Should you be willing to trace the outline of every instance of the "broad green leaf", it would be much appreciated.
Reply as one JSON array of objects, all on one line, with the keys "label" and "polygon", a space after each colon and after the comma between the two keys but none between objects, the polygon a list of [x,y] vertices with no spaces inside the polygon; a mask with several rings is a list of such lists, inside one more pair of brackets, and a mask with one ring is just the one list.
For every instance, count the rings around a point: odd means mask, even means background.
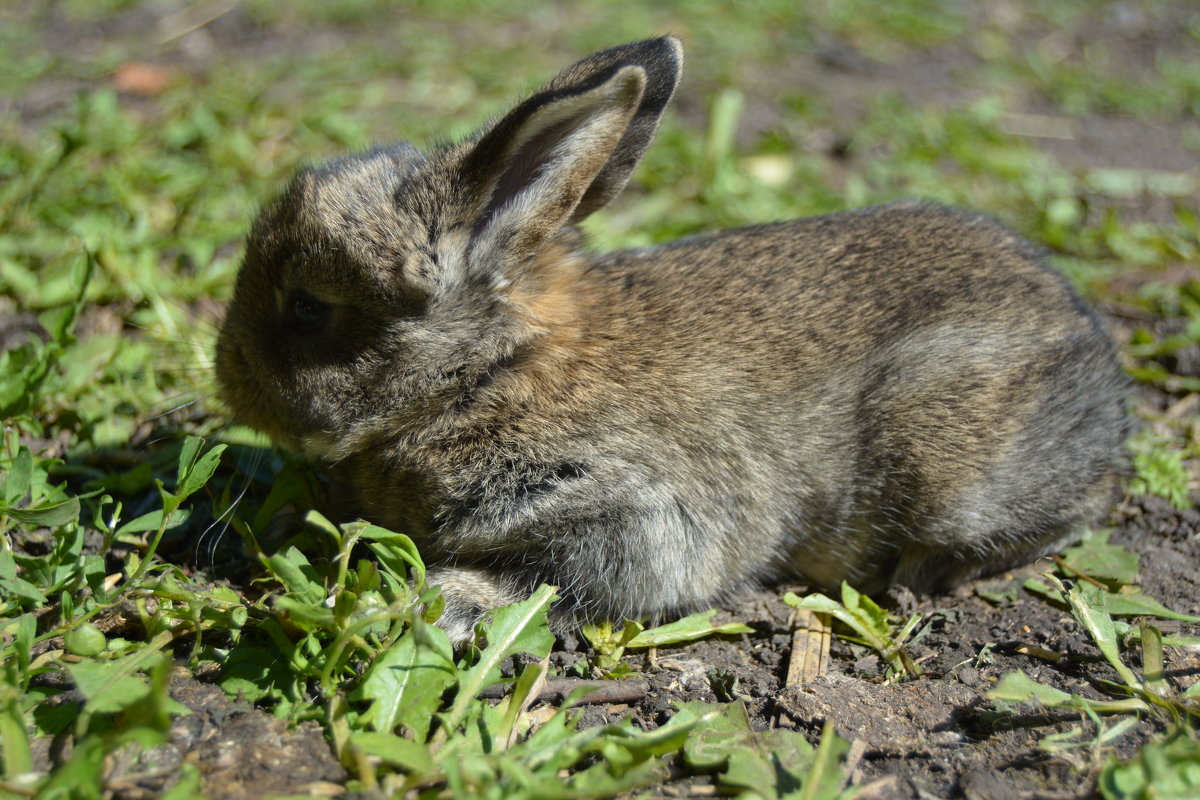
[{"label": "broad green leaf", "polygon": [[603,798],[624,796],[636,788],[661,783],[671,775],[667,764],[657,758],[629,762],[614,770],[615,763],[601,759],[590,767],[572,775],[564,782],[561,778],[558,796],[565,798],[588,797]]},{"label": "broad green leaf", "polygon": [[890,627],[888,623],[887,613],[868,597],[864,596],[847,583],[842,582],[842,602],[840,603],[822,594],[811,594],[801,598],[790,591],[784,595],[785,602],[797,608],[828,614],[850,627],[870,642],[874,647],[879,643],[885,643],[889,637]]},{"label": "broad green leaf", "polygon": [[852,788],[843,792],[841,787],[845,782],[842,762],[849,750],[849,744],[837,734],[831,721],[827,720],[823,729],[817,750],[810,765],[802,774],[803,788],[785,795],[785,800],[836,800],[841,797],[847,800],[857,794]]},{"label": "broad green leaf", "polygon": [[176,494],[180,494],[180,490],[198,457],[205,441],[200,437],[187,435],[181,443],[177,462],[176,483]]},{"label": "broad green leaf", "polygon": [[444,631],[417,618],[413,622],[413,627],[371,663],[352,699],[372,703],[359,722],[375,731],[391,734],[398,725],[404,725],[418,741],[426,741],[432,716],[440,706],[442,694],[456,677],[452,648]]},{"label": "broad green leaf", "polygon": [[27,446],[21,445],[15,458],[6,476],[3,497],[4,506],[12,506],[24,498],[30,489],[33,466],[32,454]]},{"label": "broad green leaf", "polygon": [[298,641],[292,641],[277,618],[272,617],[263,621],[258,627],[259,631],[267,634],[274,645],[276,650],[275,659],[284,658],[288,667],[292,672],[303,675],[309,671],[311,660],[311,655],[320,650],[319,645],[313,634],[309,633],[304,636]]},{"label": "broad green leaf", "polygon": [[1022,670],[1003,676],[998,685],[985,694],[988,699],[1014,703],[1034,701],[1050,707],[1063,706],[1071,700],[1071,694],[1040,683],[1030,678]]},{"label": "broad green leaf", "polygon": [[1008,605],[1014,602],[1020,597],[1021,581],[1017,579],[990,581],[976,585],[974,590],[977,595],[991,604],[998,606]]},{"label": "broad green leaf", "polygon": [[[145,749],[161,744],[165,739],[172,713],[188,713],[186,708],[168,697],[171,663],[159,650],[170,638],[156,637],[149,647],[135,655],[115,662],[86,662],[68,667],[81,690],[90,692],[84,713],[100,711],[122,711],[103,726],[103,733],[80,736],[66,763],[59,766],[41,788],[40,797],[54,798],[99,797],[99,794],[80,793],[102,785],[106,755],[127,743],[133,743]],[[135,671],[149,668],[149,684],[130,685],[126,680]],[[135,696],[120,702],[120,692],[137,688]]]},{"label": "broad green leaf", "polygon": [[715,634],[753,633],[753,629],[743,624],[734,622],[720,625],[713,625],[711,620],[717,611],[709,610],[690,615],[675,622],[642,631],[628,641],[625,646],[630,648],[657,647],[687,642]]},{"label": "broad green leaf", "polygon": [[840,618],[845,617],[850,618],[846,608],[836,601],[823,594],[817,593],[809,594],[802,598],[792,592],[786,592],[784,598],[785,602],[797,608],[811,610],[818,613],[825,613]]},{"label": "broad green leaf", "polygon": [[720,705],[693,701],[676,704],[681,719],[696,718],[699,722],[688,737],[684,750],[684,755],[689,764],[702,769],[710,769],[723,765],[730,755],[728,749],[720,742],[723,736],[737,736],[751,731],[749,719],[743,703],[738,702]]},{"label": "broad green leaf", "polygon": [[334,612],[323,604],[310,602],[302,598],[286,595],[275,597],[273,605],[276,609],[286,614],[289,620],[302,630],[309,632],[334,632],[337,625]]},{"label": "broad green leaf", "polygon": [[1175,612],[1167,608],[1154,598],[1144,594],[1108,593],[1105,599],[1105,608],[1110,615],[1117,616],[1145,616],[1189,622],[1200,622],[1200,617]]},{"label": "broad green leaf", "polygon": [[0,353],[0,417],[14,416],[26,410],[34,393],[32,389],[48,369],[50,360],[47,348],[39,341],[35,340],[19,347]]},{"label": "broad green leaf", "polygon": [[286,658],[282,659],[278,648],[244,642],[232,649],[222,665],[219,685],[230,696],[240,696],[252,703],[279,701],[287,694],[296,677],[290,670]]},{"label": "broad green leaf", "polygon": [[415,588],[419,592],[424,585],[426,572],[424,563],[415,545],[409,537],[375,525],[367,525],[359,533],[367,542],[367,546],[375,555],[379,562],[399,580],[407,581],[410,567]]},{"label": "broad green leaf", "polygon": [[[168,704],[181,711],[183,707],[167,698],[166,684],[169,678],[170,662],[160,650],[172,639],[168,631],[155,637],[148,645],[126,657],[103,661],[82,661],[76,664],[68,664],[67,668],[80,692],[86,697],[85,712],[105,712],[135,709],[136,703],[153,690],[158,701],[151,706]],[[152,680],[149,686],[134,675],[141,671],[149,672]],[[150,712],[157,713],[153,707]]]},{"label": "broad green leaf", "polygon": [[275,475],[270,491],[255,515],[250,528],[256,531],[266,529],[272,516],[286,505],[290,504],[298,508],[304,508],[312,506],[319,491],[312,470],[297,464],[288,463]]},{"label": "broad green leaf", "polygon": [[1118,641],[1112,619],[1106,609],[1106,603],[1109,593],[1089,583],[1082,583],[1069,589],[1066,593],[1068,602],[1077,621],[1092,637],[1098,648],[1130,688],[1141,688],[1141,682],[1128,666],[1121,660]]},{"label": "broad green leaf", "polygon": [[842,603],[845,607],[853,610],[859,608],[862,598],[862,594],[852,587],[846,580],[841,583]]},{"label": "broad green leaf", "polygon": [[1186,729],[1176,729],[1168,738],[1150,741],[1129,761],[1122,763],[1110,756],[1100,775],[1098,787],[1105,800],[1193,800],[1200,796],[1200,742]]},{"label": "broad green leaf", "polygon": [[1061,607],[1066,604],[1061,592],[1051,587],[1038,578],[1031,576],[1024,581],[1022,585],[1024,589],[1038,596],[1056,606]]},{"label": "broad green leaf", "polygon": [[80,513],[80,501],[73,497],[64,501],[48,505],[32,508],[17,509],[8,507],[0,507],[0,513],[26,524],[50,527],[58,527],[78,521]]},{"label": "broad green leaf", "polygon": [[[483,760],[462,747],[466,737],[456,737],[439,754],[439,760],[447,766],[450,787],[459,787],[458,795],[468,794],[461,789],[469,778],[478,786],[489,787],[493,797],[579,798],[615,796],[666,777],[666,766],[659,757],[679,750],[687,733],[697,720],[682,720],[679,715],[662,727],[642,733],[627,720],[617,724],[576,730],[577,716],[560,711],[543,724],[526,740],[518,743],[498,760]],[[478,728],[486,724],[487,716],[471,722],[468,728]],[[470,795],[488,794],[485,789],[479,788]],[[588,768],[567,775],[572,771],[589,762]],[[476,703],[476,708],[487,708],[486,704]]]},{"label": "broad green leaf", "polygon": [[465,718],[468,708],[480,691],[499,680],[501,663],[512,655],[526,653],[540,659],[548,654],[554,642],[554,637],[548,626],[546,614],[550,604],[556,597],[554,588],[542,584],[528,600],[492,611],[490,623],[484,629],[487,643],[475,664],[460,676],[458,693],[447,717],[447,728],[453,732]]},{"label": "broad green leaf", "polygon": [[271,555],[263,558],[267,567],[275,577],[291,593],[296,595],[300,599],[309,603],[320,604],[325,600],[324,585],[318,573],[303,553],[295,547],[290,547],[284,552]]},{"label": "broad green leaf", "polygon": [[[78,689],[86,697],[85,712],[115,712],[127,709],[143,701],[150,694],[150,686],[146,681],[132,674],[136,669],[128,669],[127,659],[107,661],[84,661],[68,665],[68,669]],[[153,663],[147,659],[140,667],[149,667]]]},{"label": "broad green leaf", "polygon": [[33,771],[33,758],[24,717],[20,695],[16,688],[0,682],[0,756],[3,760],[3,777],[9,782],[18,776]]},{"label": "broad green leaf", "polygon": [[[159,509],[142,515],[121,525],[116,531],[114,535],[119,536],[158,530],[163,520],[163,510]],[[170,530],[178,527],[187,521],[191,515],[191,509],[179,509],[170,515],[164,530]]]},{"label": "broad green leaf", "polygon": [[62,307],[44,311],[39,316],[39,322],[49,335],[51,343],[47,344],[36,338],[24,345],[0,354],[0,416],[12,416],[31,409],[52,367],[64,352],[64,347],[73,341],[70,332],[81,308],[95,264],[94,258],[90,252],[73,266],[71,282],[75,289],[72,302]]},{"label": "broad green leaf", "polygon": [[665,725],[650,731],[642,731],[633,725],[631,720],[604,729],[607,736],[620,742],[622,747],[638,759],[645,759],[659,757],[678,751],[691,731],[710,717],[710,713],[704,713],[690,718],[672,719]]},{"label": "broad green leaf", "polygon": [[[340,528],[317,510],[309,510],[304,517],[304,523],[322,532],[340,547],[343,540],[343,534]],[[355,522],[345,526],[348,532],[352,532],[355,528],[363,526],[367,523]]]},{"label": "broad green leaf", "polygon": [[379,569],[375,561],[368,559],[359,559],[353,570],[352,586],[361,596],[369,593],[378,593],[382,587]]},{"label": "broad green leaf", "polygon": [[39,606],[46,602],[47,598],[36,585],[17,575],[17,565],[12,554],[9,550],[0,548],[0,600],[14,597],[28,600]]},{"label": "broad green leaf", "polygon": [[1005,676],[995,688],[987,692],[985,696],[992,700],[1004,702],[1037,702],[1045,706],[1055,708],[1073,708],[1098,713],[1146,712],[1150,707],[1139,698],[1128,698],[1117,700],[1090,700],[1074,694],[1070,694],[1036,682],[1019,670]]},{"label": "broad green leaf", "polygon": [[217,444],[201,455],[200,450],[204,442],[197,437],[188,436],[180,453],[177,479],[174,496],[181,501],[197,491],[205,485],[219,466],[221,454],[226,448],[226,444]]},{"label": "broad green leaf", "polygon": [[[688,764],[702,770],[722,770],[718,780],[722,785],[742,791],[752,791],[768,798],[775,798],[801,787],[813,756],[813,748],[800,732],[778,729],[758,732],[752,729],[744,705],[738,702],[719,707],[719,715],[710,715],[690,732],[683,747],[684,757]],[[703,704],[688,704],[690,713],[702,713]]]},{"label": "broad green leaf", "polygon": [[[453,787],[456,773],[460,778],[465,776],[463,769],[475,755],[495,752],[498,748],[496,735],[503,711],[499,706],[472,698],[464,706],[460,720],[455,724],[449,712],[438,715],[440,727],[432,738],[431,746],[436,749],[441,766]],[[494,777],[491,766],[473,762],[485,768]]]},{"label": "broad green leaf", "polygon": [[388,733],[364,731],[352,732],[349,738],[350,743],[366,754],[402,768],[408,772],[423,775],[430,773],[434,768],[433,756],[428,748],[423,744]]},{"label": "broad green leaf", "polygon": [[902,647],[903,639],[915,626],[919,620],[915,617],[909,621],[899,638],[893,635],[887,612],[867,596],[860,593],[843,580],[841,604],[824,594],[811,594],[802,598],[788,591],[783,598],[785,602],[797,608],[830,615],[855,632],[862,643],[878,651],[888,663],[893,675],[898,676],[913,672],[920,672],[920,668],[912,662]]},{"label": "broad green leaf", "polygon": [[1122,547],[1107,543],[1108,532],[1099,532],[1091,535],[1080,544],[1066,549],[1062,553],[1063,560],[1073,571],[1098,579],[1112,581],[1119,584],[1131,584],[1137,580],[1139,555]]},{"label": "broad green leaf", "polygon": [[86,251],[81,258],[76,259],[71,272],[71,282],[76,289],[73,301],[65,306],[42,312],[39,316],[39,322],[48,333],[52,341],[62,345],[68,343],[74,323],[83,305],[88,286],[94,273],[96,264],[95,255],[90,251]]},{"label": "broad green leaf", "polygon": [[889,624],[888,613],[869,597],[857,591],[848,582],[843,581],[841,586],[843,605],[869,624],[871,629],[886,636],[890,628]]}]

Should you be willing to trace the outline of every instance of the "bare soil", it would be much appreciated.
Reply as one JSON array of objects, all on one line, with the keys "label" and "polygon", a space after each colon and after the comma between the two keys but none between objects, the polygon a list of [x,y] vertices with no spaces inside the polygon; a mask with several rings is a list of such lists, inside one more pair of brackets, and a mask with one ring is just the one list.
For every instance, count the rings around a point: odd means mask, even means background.
[{"label": "bare soil", "polygon": [[[1040,746],[1047,737],[1082,725],[1085,741],[1097,732],[1081,715],[1038,708],[1000,709],[984,695],[1006,674],[1020,669],[1039,682],[1086,697],[1103,698],[1101,682],[1120,680],[1068,613],[1019,588],[1025,577],[1051,565],[1044,563],[962,586],[952,594],[917,597],[899,587],[887,599],[902,614],[920,613],[924,619],[909,652],[924,673],[890,683],[879,655],[834,639],[828,672],[804,686],[786,686],[794,625],[792,609],[781,601],[782,589],[748,593],[720,615],[748,623],[755,631],[624,658],[634,671],[624,697],[585,706],[583,724],[605,724],[629,716],[647,730],[667,722],[679,701],[744,702],[755,729],[786,728],[800,731],[815,745],[827,720],[853,745],[851,780],[867,788],[860,797],[893,800],[960,797],[977,800],[1088,798],[1094,796],[1096,775],[1106,756],[1127,757],[1161,728],[1147,720],[1106,748],[1081,747],[1048,752]],[[272,794],[343,795],[347,773],[337,762],[316,722],[293,727],[244,701],[229,698],[205,676],[198,679],[181,667],[171,682],[171,695],[194,713],[174,719],[169,743],[112,766],[107,784],[116,798],[152,797],[176,782],[183,763],[199,769],[206,794],[213,799],[242,800]],[[1200,615],[1200,511],[1179,512],[1154,497],[1125,501],[1113,512],[1114,540],[1140,554],[1144,590],[1178,612]],[[1200,680],[1200,648],[1167,648],[1165,676],[1181,690]],[[668,797],[711,792],[709,777],[683,777],[658,788]],[[553,662],[567,668],[587,655],[582,650],[559,650]],[[1196,633],[1198,627],[1159,621],[1164,630]],[[982,599],[980,590],[1006,595],[1000,603]],[[561,694],[545,693],[547,704],[561,703]],[[38,754],[51,762],[54,752]]]},{"label": "bare soil", "polygon": [[[1107,752],[1128,757],[1155,730],[1153,725],[1138,726],[1104,754],[1086,747],[1050,754],[1038,746],[1046,737],[1080,724],[1080,715],[1032,708],[1004,714],[983,695],[1007,673],[1020,669],[1036,680],[1087,697],[1102,698],[1098,682],[1120,680],[1068,613],[1017,587],[1040,567],[1032,564],[1028,569],[964,585],[951,595],[914,597],[901,590],[893,593],[897,608],[922,614],[929,629],[909,652],[925,671],[921,676],[888,684],[880,658],[834,640],[829,673],[802,687],[784,687],[791,642],[790,610],[773,591],[752,594],[729,613],[757,630],[741,640],[707,641],[658,655],[656,666],[647,668],[652,691],[634,710],[639,719],[661,724],[675,699],[718,700],[709,676],[726,670],[737,676],[735,695],[746,703],[756,726],[800,729],[815,743],[827,719],[845,739],[865,743],[852,780],[871,785],[864,798],[964,797],[974,800],[1013,798],[1083,798],[1093,796],[1095,776]],[[1123,502],[1114,515],[1116,541],[1140,554],[1144,589],[1171,608],[1188,614],[1200,614],[1200,512],[1178,512],[1156,499]],[[1200,679],[1200,654],[1195,649],[1168,648],[1166,672],[1181,689]],[[995,605],[975,593],[981,587],[994,591],[1007,583],[1012,598]]]}]

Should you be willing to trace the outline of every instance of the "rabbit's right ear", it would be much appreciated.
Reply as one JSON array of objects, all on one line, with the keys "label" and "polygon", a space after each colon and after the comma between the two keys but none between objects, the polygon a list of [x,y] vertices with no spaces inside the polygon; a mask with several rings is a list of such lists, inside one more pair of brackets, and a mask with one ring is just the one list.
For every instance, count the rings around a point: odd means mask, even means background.
[{"label": "rabbit's right ear", "polygon": [[491,127],[474,145],[463,163],[461,177],[466,194],[476,199],[469,263],[495,268],[528,257],[562,226],[582,219],[605,204],[621,190],[652,138],[682,72],[682,45],[676,37],[665,37],[601,51],[573,65]]}]

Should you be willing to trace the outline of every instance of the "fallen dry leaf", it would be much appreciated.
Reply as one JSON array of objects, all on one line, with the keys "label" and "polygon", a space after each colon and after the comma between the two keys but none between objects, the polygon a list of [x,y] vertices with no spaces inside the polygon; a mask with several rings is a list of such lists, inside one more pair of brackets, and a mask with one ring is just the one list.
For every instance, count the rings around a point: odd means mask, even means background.
[{"label": "fallen dry leaf", "polygon": [[138,61],[130,61],[121,65],[115,72],[112,78],[114,86],[120,91],[144,97],[152,97],[161,93],[170,83],[174,76],[172,68]]}]

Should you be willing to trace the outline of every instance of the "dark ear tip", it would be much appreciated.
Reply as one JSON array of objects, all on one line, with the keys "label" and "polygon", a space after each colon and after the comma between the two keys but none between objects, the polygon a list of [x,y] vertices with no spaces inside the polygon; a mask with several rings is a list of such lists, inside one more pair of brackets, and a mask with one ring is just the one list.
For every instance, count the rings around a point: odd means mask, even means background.
[{"label": "dark ear tip", "polygon": [[637,43],[633,47],[645,48],[647,60],[656,62],[673,69],[677,74],[682,71],[684,59],[684,48],[682,40],[674,35],[664,35],[664,36]]},{"label": "dark ear tip", "polygon": [[675,61],[682,63],[684,59],[684,46],[681,38],[674,35],[665,35],[657,40],[670,52]]}]

